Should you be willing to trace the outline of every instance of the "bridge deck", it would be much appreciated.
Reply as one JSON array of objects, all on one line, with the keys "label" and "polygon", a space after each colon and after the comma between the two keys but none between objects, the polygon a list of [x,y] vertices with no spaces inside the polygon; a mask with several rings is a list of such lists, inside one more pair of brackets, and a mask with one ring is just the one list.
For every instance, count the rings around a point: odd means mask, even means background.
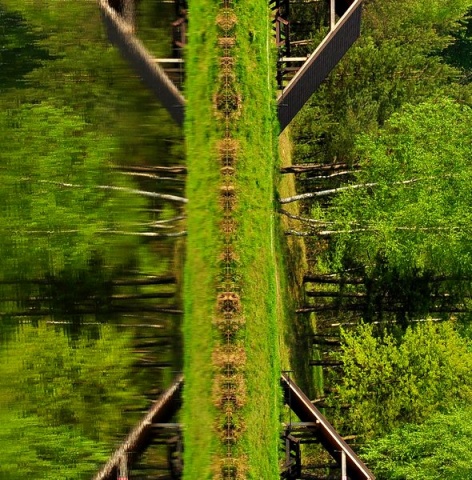
[{"label": "bridge deck", "polygon": [[278,101],[278,116],[282,132],[325,79],[360,35],[362,0],[354,0],[351,5],[332,29],[295,75],[279,96]]}]

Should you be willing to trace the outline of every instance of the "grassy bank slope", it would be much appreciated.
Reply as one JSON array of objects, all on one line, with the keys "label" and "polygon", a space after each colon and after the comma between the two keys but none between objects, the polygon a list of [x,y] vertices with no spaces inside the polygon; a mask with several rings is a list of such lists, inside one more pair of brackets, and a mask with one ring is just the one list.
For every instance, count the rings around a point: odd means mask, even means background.
[{"label": "grassy bank slope", "polygon": [[215,143],[219,135],[216,121],[213,116],[212,100],[214,93],[217,66],[216,57],[216,28],[215,19],[217,7],[214,2],[203,0],[189,1],[190,20],[189,39],[186,59],[187,77],[185,94],[187,101],[185,132],[188,170],[186,195],[189,200],[187,211],[187,222],[188,232],[186,262],[184,272],[184,350],[185,354],[184,363],[185,385],[182,419],[185,426],[185,479],[212,479],[212,457],[218,442],[214,429],[217,413],[212,401],[212,379],[214,373],[211,358],[215,334],[212,324],[218,273],[217,258],[219,247],[218,216],[218,188],[220,177],[215,161]]},{"label": "grassy bank slope", "polygon": [[[275,167],[275,100],[270,50],[272,41],[266,1],[243,0],[225,9],[204,0],[195,0],[189,4],[189,45],[187,55],[187,106],[186,133],[189,171],[187,188],[188,206],[188,245],[185,272],[185,387],[183,420],[185,424],[185,479],[233,478],[278,479],[279,390],[279,367],[277,324],[277,281],[274,252],[274,196],[273,175]],[[221,374],[215,364],[215,352],[226,346],[238,353],[237,363],[244,385],[238,387],[239,400],[232,406],[226,401],[219,408],[215,392],[221,390],[215,379]],[[237,320],[243,326],[226,343],[215,323],[223,314],[228,325]],[[235,145],[235,154],[230,169],[222,173],[221,144],[225,141]],[[237,307],[220,307],[223,292],[232,292],[237,300]],[[235,24],[223,32],[215,18],[222,13]],[[233,432],[229,435],[228,421],[223,417],[222,410],[232,409]],[[221,188],[231,189],[232,200],[222,207]],[[222,60],[231,57],[226,63],[226,80],[222,80]],[[233,104],[230,110],[223,105],[230,96]],[[222,37],[233,38],[222,48]],[[219,95],[227,99],[219,107]],[[227,255],[223,267],[221,257]]]}]

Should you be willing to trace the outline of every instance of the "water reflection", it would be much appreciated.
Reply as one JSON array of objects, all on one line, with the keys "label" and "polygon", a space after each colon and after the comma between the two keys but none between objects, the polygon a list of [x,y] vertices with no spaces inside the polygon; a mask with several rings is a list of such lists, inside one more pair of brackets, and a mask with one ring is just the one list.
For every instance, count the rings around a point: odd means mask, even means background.
[{"label": "water reflection", "polygon": [[[89,478],[160,391],[167,385],[181,366],[179,272],[183,249],[181,237],[173,237],[186,229],[182,204],[164,200],[154,193],[184,196],[184,175],[155,168],[183,164],[183,145],[181,132],[106,41],[95,2],[77,3],[5,0],[0,8],[0,37],[2,44],[0,78],[0,199],[3,209],[0,243],[0,445],[0,477],[12,479],[37,478]],[[156,55],[166,55],[171,46],[165,30],[173,19],[173,5],[143,0],[138,9],[138,32]],[[149,452],[156,465],[164,461],[158,452]]]}]

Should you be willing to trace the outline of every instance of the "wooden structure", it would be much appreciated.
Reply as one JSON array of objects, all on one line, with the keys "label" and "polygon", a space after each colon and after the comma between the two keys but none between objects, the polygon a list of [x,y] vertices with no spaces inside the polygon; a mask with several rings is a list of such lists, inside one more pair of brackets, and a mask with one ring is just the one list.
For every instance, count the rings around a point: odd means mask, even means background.
[{"label": "wooden structure", "polygon": [[[362,0],[353,0],[347,9],[347,1],[334,4],[339,6],[337,10],[342,16],[316,49],[306,60],[289,83],[284,88],[278,98],[278,116],[282,132],[312,95],[360,35]],[[284,60],[284,63],[288,63],[290,58]]]},{"label": "wooden structure", "polygon": [[134,34],[134,29],[119,12],[111,7],[108,0],[99,0],[99,5],[110,42],[117,46],[123,56],[132,66],[135,71],[149,87],[179,125],[183,125],[185,100],[182,94],[168,76],[157,60],[147,50]]},{"label": "wooden structure", "polygon": [[[286,424],[282,435],[285,449],[285,459],[281,473],[281,479],[294,480],[299,479],[303,472],[301,444],[320,442],[337,463],[345,480],[375,480],[375,477],[344,440],[339,435],[328,421],[294,382],[285,373],[281,377],[281,384],[284,394],[285,402],[301,421],[299,422]],[[184,379],[180,374],[167,390],[163,392],[143,418],[111,456],[108,461],[92,480],[104,480],[127,479],[129,469],[152,442],[165,443],[168,447],[168,467],[172,479],[180,479],[182,474],[182,458],[183,444],[181,434],[182,425],[175,423],[169,423],[180,407]]]},{"label": "wooden structure", "polygon": [[[290,0],[270,0],[269,5],[274,13],[274,27],[275,41],[279,51],[277,74],[277,81],[281,92],[278,98],[278,115],[281,131],[284,130],[360,35],[362,0],[330,0],[331,20],[331,30],[312,54],[307,57],[291,57],[290,26]],[[177,20],[172,23],[172,52],[173,58],[157,59],[152,56],[134,34],[134,0],[99,0],[99,4],[110,41],[118,47],[124,58],[126,58],[147,85],[155,94],[178,124],[182,125],[184,120],[185,100],[180,90],[184,64],[182,53],[186,42],[187,22],[187,0],[175,0]],[[287,75],[290,79],[287,85],[284,85]]]},{"label": "wooden structure", "polygon": [[[321,413],[301,390],[286,374],[281,375],[281,383],[285,396],[285,402],[305,425],[310,428],[315,436],[336,462],[341,468],[343,479],[358,480],[376,480],[373,474],[335,430],[325,417]],[[296,437],[290,433],[290,436],[286,436],[290,445],[290,450],[286,460],[286,465],[289,470],[289,475],[284,478],[296,479],[301,471],[300,460],[296,459],[297,451],[300,448],[296,446]]]},{"label": "wooden structure", "polygon": [[[99,472],[95,475],[94,480],[115,480],[120,472],[127,472],[129,466],[133,464],[150,444],[155,434],[156,423],[162,426],[162,422],[169,422],[181,406],[181,394],[183,383],[183,376],[179,375],[168,389],[159,397],[136,427],[130,432],[122,444],[117,448],[108,461]],[[172,457],[175,464],[175,454]],[[171,466],[170,470],[177,468]],[[123,462],[126,458],[126,464]]]}]

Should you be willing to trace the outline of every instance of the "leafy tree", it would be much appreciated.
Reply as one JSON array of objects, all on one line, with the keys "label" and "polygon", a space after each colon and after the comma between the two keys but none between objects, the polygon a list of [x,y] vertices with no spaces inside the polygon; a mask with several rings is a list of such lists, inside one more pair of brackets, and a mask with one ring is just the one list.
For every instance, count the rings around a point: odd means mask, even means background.
[{"label": "leafy tree", "polygon": [[470,91],[463,85],[457,84],[464,72],[445,63],[441,52],[454,41],[453,34],[461,30],[460,24],[471,5],[470,0],[433,1],[405,0],[390,2],[372,0],[365,3],[361,37],[351,49],[297,118],[293,130],[295,142],[295,159],[297,163],[342,161],[353,162],[355,137],[360,133],[375,132],[395,112],[407,103],[416,103],[447,94],[470,99]]},{"label": "leafy tree", "polygon": [[[440,99],[436,102],[407,107],[393,116],[377,134],[359,136],[357,148],[360,169],[353,173],[353,181],[338,190],[328,208],[313,207],[312,215],[319,224],[310,226],[316,236],[330,236],[329,248],[319,260],[330,271],[342,271],[354,267],[370,285],[369,294],[389,297],[402,303],[403,308],[411,312],[426,312],[444,293],[448,293],[448,305],[453,305],[469,292],[472,275],[471,238],[472,219],[469,207],[472,201],[470,186],[472,143],[472,109],[448,99]],[[454,288],[450,290],[451,285],[433,283],[438,279],[451,279]]]},{"label": "leafy tree", "polygon": [[129,373],[133,358],[129,349],[130,337],[121,332],[118,336],[113,328],[105,326],[101,327],[98,338],[84,335],[76,340],[69,340],[63,333],[46,326],[35,327],[25,326],[19,330],[15,339],[2,347],[0,373],[2,380],[2,409],[12,407],[19,409],[26,415],[37,416],[45,425],[58,426],[63,425],[74,426],[90,439],[110,441],[116,433],[122,431],[122,412],[125,406],[137,398],[136,386],[131,385]]},{"label": "leafy tree", "polygon": [[343,363],[343,373],[340,383],[335,388],[336,403],[340,405],[351,405],[341,422],[351,431],[368,438],[388,433],[405,423],[419,423],[441,411],[445,411],[469,403],[472,399],[472,380],[470,376],[472,365],[472,355],[469,342],[463,339],[450,323],[438,323],[427,322],[407,329],[400,341],[384,331],[381,336],[375,336],[372,325],[362,325],[354,332],[342,331],[343,343],[339,358]]},{"label": "leafy tree", "polygon": [[37,416],[24,414],[13,407],[0,411],[0,421],[2,425],[0,432],[0,440],[2,447],[0,451],[0,477],[12,480],[22,480],[26,478],[51,479],[57,480],[90,478],[100,464],[104,463],[107,459],[107,451],[106,444],[94,441],[82,435],[75,429],[68,426],[48,426]]},{"label": "leafy tree", "polygon": [[0,197],[7,213],[8,223],[3,225],[4,234],[0,246],[5,263],[0,274],[5,278],[38,278],[47,274],[55,276],[65,269],[84,269],[95,257],[105,259],[104,266],[111,267],[129,260],[129,255],[120,256],[137,242],[128,236],[107,236],[107,232],[127,229],[122,226],[128,222],[128,206],[140,207],[144,202],[136,195],[130,195],[126,189],[131,184],[122,177],[113,176],[107,167],[115,147],[113,139],[99,136],[79,117],[67,108],[57,108],[47,104],[23,105],[23,107],[0,114],[0,123],[4,134],[0,140],[2,170],[0,174],[2,181]]},{"label": "leafy tree", "polygon": [[463,480],[472,476],[472,456],[470,450],[470,445],[472,441],[472,410],[469,406],[446,414],[438,413],[420,425],[409,424],[397,429],[388,435],[371,441],[362,451],[362,457],[369,465],[379,480],[434,480],[441,478],[452,480]]}]

